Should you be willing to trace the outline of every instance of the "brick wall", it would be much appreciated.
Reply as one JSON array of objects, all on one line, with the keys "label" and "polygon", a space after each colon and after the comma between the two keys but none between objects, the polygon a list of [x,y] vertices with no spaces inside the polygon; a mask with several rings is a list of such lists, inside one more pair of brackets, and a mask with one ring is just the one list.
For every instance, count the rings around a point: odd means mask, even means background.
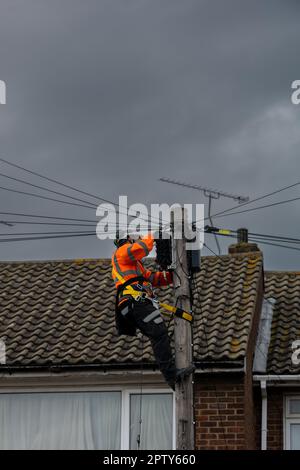
[{"label": "brick wall", "polygon": [[196,438],[196,449],[223,450],[239,450],[247,448],[247,437],[245,427],[245,404],[244,381],[243,377],[232,379],[228,377],[218,378],[200,378],[198,383],[195,384],[194,396],[195,404],[195,416],[196,426],[195,430]]},{"label": "brick wall", "polygon": [[277,389],[272,390],[268,390],[268,431],[267,444],[268,450],[279,450],[283,449],[283,390]]},{"label": "brick wall", "polygon": [[261,393],[260,389],[258,386],[254,387],[254,403],[256,423],[256,428],[255,432],[256,436],[255,437],[256,449],[260,450],[261,448],[261,397]]},{"label": "brick wall", "polygon": [[[245,388],[245,377],[230,378],[228,374],[221,377],[198,377],[194,389],[195,417],[195,437],[197,450],[224,450],[261,449],[261,397],[260,388],[256,386],[253,391],[253,415],[254,433],[247,417],[247,404],[249,400],[249,389]],[[282,450],[284,446],[284,429],[284,398],[286,394],[300,395],[300,389],[276,388],[268,387],[268,434],[267,445],[268,450]]]}]

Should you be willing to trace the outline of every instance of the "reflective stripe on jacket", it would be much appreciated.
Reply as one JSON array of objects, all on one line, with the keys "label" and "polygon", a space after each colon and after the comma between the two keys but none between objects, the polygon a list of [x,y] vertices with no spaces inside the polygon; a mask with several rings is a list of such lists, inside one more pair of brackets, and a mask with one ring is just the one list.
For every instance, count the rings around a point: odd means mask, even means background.
[{"label": "reflective stripe on jacket", "polygon": [[[132,243],[129,242],[124,244],[115,251],[112,257],[112,276],[116,286],[117,287],[126,281],[137,276],[142,276],[155,287],[158,286],[164,286],[169,285],[172,281],[172,275],[167,271],[166,276],[161,272],[154,272],[146,269],[141,261],[141,259],[148,255],[153,248],[154,242],[154,237],[150,234],[149,235]],[[120,281],[120,276],[124,280]]]}]

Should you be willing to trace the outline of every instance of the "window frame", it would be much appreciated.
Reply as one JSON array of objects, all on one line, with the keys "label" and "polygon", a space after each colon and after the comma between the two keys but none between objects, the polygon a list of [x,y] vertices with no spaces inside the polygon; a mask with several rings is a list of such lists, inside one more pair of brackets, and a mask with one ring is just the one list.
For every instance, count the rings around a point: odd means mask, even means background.
[{"label": "window frame", "polygon": [[300,394],[298,395],[285,395],[284,406],[283,432],[284,436],[284,450],[291,450],[291,432],[290,434],[292,424],[299,424],[300,426],[300,412],[298,413],[290,413],[290,401],[293,400],[299,400],[300,403]]},{"label": "window frame", "polygon": [[[141,389],[135,388],[126,388],[122,394],[122,398],[125,398],[122,401],[121,434],[121,450],[129,450],[130,442],[130,396],[133,394],[141,394]],[[151,388],[147,387],[142,389],[142,394],[167,394],[172,395],[172,409],[173,413],[172,420],[172,449],[169,450],[176,450],[176,425],[175,414],[175,394],[171,389],[167,388]]]},{"label": "window frame", "polygon": [[[141,389],[134,385],[79,385],[77,386],[46,386],[20,387],[16,388],[12,387],[0,387],[0,395],[5,394],[14,394],[55,393],[70,393],[99,392],[120,392],[121,396],[121,401],[120,446],[120,450],[129,450],[130,438],[130,394],[141,394]],[[142,394],[167,394],[172,395],[172,409],[173,413],[172,420],[172,447],[171,451],[176,449],[176,430],[175,407],[175,394],[171,389],[162,387],[157,387],[146,384],[142,389]]]}]

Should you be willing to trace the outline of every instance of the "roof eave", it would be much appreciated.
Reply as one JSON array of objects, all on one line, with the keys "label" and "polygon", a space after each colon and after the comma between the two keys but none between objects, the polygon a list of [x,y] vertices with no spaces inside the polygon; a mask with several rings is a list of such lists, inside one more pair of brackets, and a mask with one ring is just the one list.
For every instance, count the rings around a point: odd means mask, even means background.
[{"label": "roof eave", "polygon": [[[10,364],[0,365],[0,375],[3,373],[9,375],[20,372],[46,372],[59,374],[61,372],[96,371],[108,372],[118,370],[139,371],[140,373],[144,371],[158,371],[158,366],[154,363],[127,363],[103,363],[69,364],[30,364],[26,365],[22,364]],[[220,361],[207,361],[195,362],[196,370],[197,373],[217,373],[244,372],[244,364],[243,360],[222,360]]]}]

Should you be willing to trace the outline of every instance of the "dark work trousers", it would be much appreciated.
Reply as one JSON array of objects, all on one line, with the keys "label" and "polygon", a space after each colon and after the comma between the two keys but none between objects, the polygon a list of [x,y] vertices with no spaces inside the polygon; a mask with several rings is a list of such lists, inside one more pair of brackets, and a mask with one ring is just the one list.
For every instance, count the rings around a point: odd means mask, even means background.
[{"label": "dark work trousers", "polygon": [[145,299],[144,301],[134,302],[134,307],[130,314],[130,318],[144,335],[150,339],[155,358],[164,377],[167,382],[174,382],[176,373],[175,362],[172,353],[167,328],[159,311],[155,308],[150,300]]}]

